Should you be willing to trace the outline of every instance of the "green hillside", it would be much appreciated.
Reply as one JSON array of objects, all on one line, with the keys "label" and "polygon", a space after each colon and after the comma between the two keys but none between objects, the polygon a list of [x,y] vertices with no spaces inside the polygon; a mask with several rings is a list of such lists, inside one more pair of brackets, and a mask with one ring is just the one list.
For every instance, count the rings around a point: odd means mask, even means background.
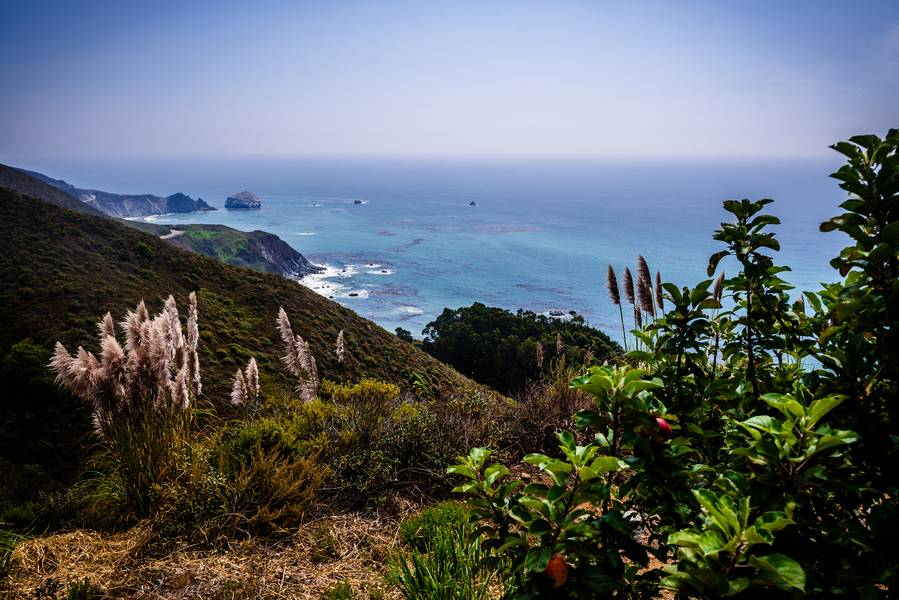
[{"label": "green hillside", "polygon": [[[283,349],[274,323],[280,305],[287,311],[296,332],[309,341],[323,377],[345,382],[373,376],[410,389],[414,381],[426,381],[425,389],[435,396],[457,392],[475,384],[443,364],[357,314],[281,276],[221,264],[213,259],[176,248],[155,236],[142,233],[110,219],[71,211],[0,189],[0,311],[7,316],[0,331],[0,350],[5,368],[20,373],[29,367],[32,371],[0,405],[0,423],[14,436],[1,446],[26,457],[41,454],[41,449],[16,444],[40,445],[47,457],[58,456],[87,426],[87,416],[66,414],[75,409],[56,394],[50,402],[49,371],[40,367],[57,339],[71,348],[83,345],[89,350],[97,352],[96,321],[108,310],[118,319],[143,298],[152,313],[159,310],[166,295],[172,294],[184,309],[189,291],[198,291],[204,395],[214,407],[227,403],[230,376],[253,355],[259,363],[263,387],[290,389],[293,385],[279,364]],[[346,356],[341,365],[332,352],[339,330],[345,330]],[[34,345],[20,344],[29,339]]]}]

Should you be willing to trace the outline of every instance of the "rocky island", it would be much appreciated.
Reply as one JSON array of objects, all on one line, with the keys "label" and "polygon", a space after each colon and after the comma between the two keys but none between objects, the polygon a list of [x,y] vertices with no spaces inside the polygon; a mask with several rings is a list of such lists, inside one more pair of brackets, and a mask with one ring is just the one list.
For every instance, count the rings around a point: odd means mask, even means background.
[{"label": "rocky island", "polygon": [[230,196],[226,199],[225,208],[230,209],[256,209],[261,208],[262,203],[258,196],[251,192],[247,191],[241,191]]}]

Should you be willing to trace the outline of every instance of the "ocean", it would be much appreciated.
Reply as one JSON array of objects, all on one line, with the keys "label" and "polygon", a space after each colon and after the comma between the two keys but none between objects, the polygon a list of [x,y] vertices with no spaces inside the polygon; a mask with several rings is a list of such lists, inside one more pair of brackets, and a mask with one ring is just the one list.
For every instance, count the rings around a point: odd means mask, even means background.
[{"label": "ocean", "polygon": [[[840,233],[818,233],[819,222],[838,213],[844,194],[828,176],[840,165],[839,157],[814,159],[449,159],[279,158],[51,161],[22,165],[82,187],[120,193],[187,194],[221,208],[218,212],[154,217],[156,223],[219,223],[246,231],[258,229],[275,233],[313,262],[327,267],[325,274],[308,278],[304,283],[392,331],[399,326],[420,337],[423,328],[446,307],[455,308],[478,301],[490,305],[541,312],[574,310],[614,337],[621,337],[617,309],[610,304],[605,288],[606,265],[611,263],[619,274],[641,254],[665,281],[688,286],[704,279],[708,256],[722,247],[711,236],[726,215],[720,204],[725,198],[775,198],[768,210],[783,220],[775,230],[783,248],[776,260],[794,269],[784,277],[800,289],[814,289],[839,277],[827,263],[847,241]],[[224,210],[226,196],[242,190],[254,191],[264,202],[261,210]],[[733,273],[732,262],[723,266]]]}]

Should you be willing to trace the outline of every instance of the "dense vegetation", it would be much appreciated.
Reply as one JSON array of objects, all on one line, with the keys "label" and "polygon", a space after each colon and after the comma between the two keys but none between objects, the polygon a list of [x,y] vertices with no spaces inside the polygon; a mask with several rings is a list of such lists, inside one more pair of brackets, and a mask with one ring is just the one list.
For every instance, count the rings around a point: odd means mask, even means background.
[{"label": "dense vegetation", "polygon": [[587,325],[582,316],[571,314],[563,318],[555,318],[520,309],[515,312],[475,303],[469,307],[446,310],[423,330],[424,339],[421,345],[423,350],[477,381],[505,393],[520,392],[530,383],[541,378],[543,370],[552,362],[564,356],[570,364],[590,363],[594,359],[601,362],[620,352],[620,347],[604,333]]},{"label": "dense vegetation", "polygon": [[[834,147],[849,160],[834,176],[850,197],[821,230],[845,232],[852,243],[831,262],[843,279],[816,292],[793,293],[776,258],[779,247],[769,200],[725,200],[727,219],[713,235],[722,247],[708,262],[708,279],[688,288],[659,280],[654,287],[641,256],[636,287],[626,281],[623,302],[614,272],[609,271],[609,293],[616,305],[631,304],[637,326],[630,332],[629,351],[602,361],[593,354],[566,356],[563,332],[546,341],[543,372],[510,401],[473,386],[437,397],[437,388],[467,381],[417,353],[411,344],[372,328],[369,341],[393,349],[373,364],[359,357],[362,320],[304,291],[296,299],[271,278],[184,255],[130,230],[116,231],[105,241],[91,220],[41,204],[16,220],[26,238],[46,229],[73,252],[46,262],[65,267],[44,280],[54,293],[65,292],[72,271],[98,289],[78,288],[98,304],[74,304],[73,315],[99,315],[110,306],[120,323],[107,314],[96,328],[75,319],[50,363],[65,388],[84,401],[96,424],[91,467],[73,487],[1,514],[17,531],[0,531],[0,576],[16,577],[19,534],[76,526],[140,531],[129,556],[159,556],[182,546],[229,551],[239,539],[277,540],[318,517],[346,510],[394,513],[405,502],[446,496],[452,480],[461,503],[440,503],[404,520],[395,531],[403,551],[375,558],[393,592],[409,599],[560,598],[742,597],[889,598],[899,593],[899,566],[892,533],[899,530],[899,437],[894,433],[899,375],[899,130],[883,139],[862,135]],[[105,276],[132,285],[142,277],[108,256],[144,252],[143,265],[178,293],[148,310],[143,304],[126,313],[121,298],[68,260],[71,255],[111,269]],[[42,339],[16,342],[3,362],[4,373],[34,374],[18,397],[28,403],[28,389],[57,410],[72,398],[52,389],[40,368]],[[27,292],[30,308],[5,286],[1,300],[27,317],[18,327],[52,332],[29,312],[63,314],[40,289]],[[324,527],[312,532],[311,560],[328,560],[338,543]],[[199,295],[188,294],[197,274],[173,269],[186,262],[199,273],[214,264],[219,281],[203,280]],[[229,292],[225,286],[255,280],[265,283],[271,298]],[[245,336],[240,352],[221,354],[218,327]],[[30,269],[51,267],[21,255],[14,281],[28,288]],[[329,588],[323,597],[354,598],[353,586],[344,581]],[[137,591],[106,578],[102,591],[113,596]],[[471,310],[489,322],[506,316],[476,304]],[[209,403],[228,399],[230,410],[213,419]],[[395,360],[436,366],[424,375]],[[98,354],[67,351],[84,339]],[[537,366],[539,335],[524,360]],[[64,583],[93,592],[93,582],[77,579]],[[7,194],[2,207],[28,202]],[[725,260],[733,276],[715,278]],[[260,597],[256,589],[227,597]]]}]

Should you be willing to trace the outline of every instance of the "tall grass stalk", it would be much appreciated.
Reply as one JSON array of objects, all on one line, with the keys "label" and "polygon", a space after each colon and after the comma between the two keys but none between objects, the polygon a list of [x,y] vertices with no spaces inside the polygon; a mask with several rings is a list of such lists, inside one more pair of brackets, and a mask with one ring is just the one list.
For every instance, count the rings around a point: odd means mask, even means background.
[{"label": "tall grass stalk", "polygon": [[8,575],[13,563],[13,553],[16,547],[23,537],[11,531],[0,529],[0,583]]},{"label": "tall grass stalk", "polygon": [[611,264],[608,264],[606,283],[610,299],[614,305],[618,306],[622,330],[622,336],[625,352],[628,352],[627,343],[627,335],[624,321],[622,303],[616,274]]},{"label": "tall grass stalk", "polygon": [[416,549],[411,550],[407,557],[396,557],[388,567],[388,581],[397,587],[406,600],[480,600],[490,598],[490,587],[498,583],[496,573],[483,567],[485,553],[481,548],[479,540],[468,541],[465,528],[439,529],[423,551]]}]

